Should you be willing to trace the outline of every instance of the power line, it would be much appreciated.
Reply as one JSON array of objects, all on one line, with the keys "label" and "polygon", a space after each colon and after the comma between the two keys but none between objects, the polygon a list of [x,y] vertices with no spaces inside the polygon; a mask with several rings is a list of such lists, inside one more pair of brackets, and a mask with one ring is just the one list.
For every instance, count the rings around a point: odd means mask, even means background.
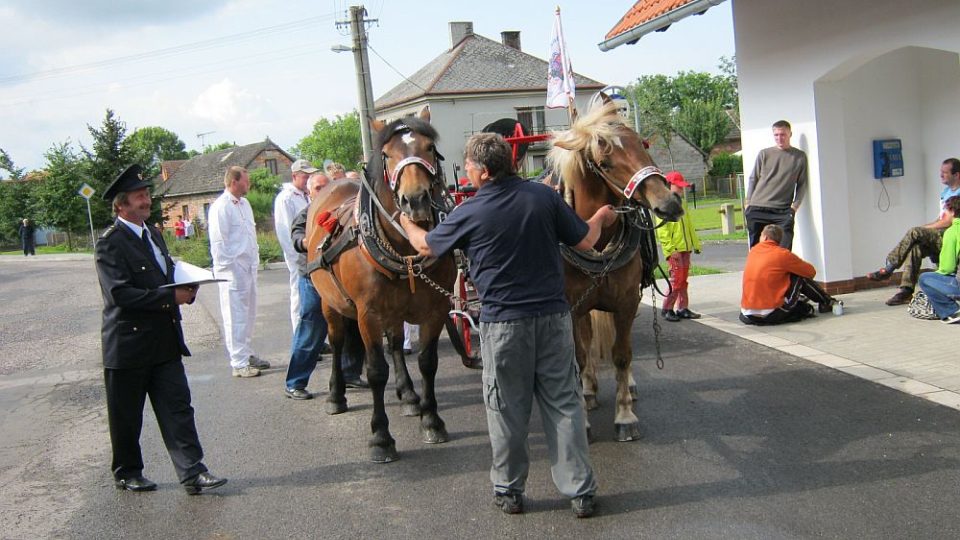
[{"label": "power line", "polygon": [[423,88],[415,82],[408,78],[401,72],[393,66],[377,51],[368,42],[368,49],[370,50],[382,61],[405,80],[417,88],[424,92],[427,92],[427,90]]},{"label": "power line", "polygon": [[284,32],[310,28],[319,22],[336,18],[334,13],[280,24],[249,31],[141,53],[75,65],[4,77],[0,77],[0,86],[8,85],[14,83],[45,79],[121,64],[159,58],[165,58],[219,47],[229,44],[241,43],[258,39],[280,32]]}]

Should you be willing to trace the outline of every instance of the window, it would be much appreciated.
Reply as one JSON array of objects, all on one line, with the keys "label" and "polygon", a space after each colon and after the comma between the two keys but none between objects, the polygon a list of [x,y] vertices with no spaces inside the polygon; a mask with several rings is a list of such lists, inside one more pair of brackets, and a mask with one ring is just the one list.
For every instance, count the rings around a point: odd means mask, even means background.
[{"label": "window", "polygon": [[275,176],[279,174],[278,173],[277,160],[275,159],[265,159],[265,166],[270,172],[270,174]]},{"label": "window", "polygon": [[182,219],[185,221],[190,221],[190,217],[189,206],[187,205],[183,205],[182,208]]},{"label": "window", "polygon": [[208,222],[209,211],[210,207],[210,203],[204,203],[203,206],[203,210],[204,222]]},{"label": "window", "polygon": [[540,134],[546,132],[545,110],[543,106],[535,107],[517,108],[517,120],[532,132],[528,134]]}]

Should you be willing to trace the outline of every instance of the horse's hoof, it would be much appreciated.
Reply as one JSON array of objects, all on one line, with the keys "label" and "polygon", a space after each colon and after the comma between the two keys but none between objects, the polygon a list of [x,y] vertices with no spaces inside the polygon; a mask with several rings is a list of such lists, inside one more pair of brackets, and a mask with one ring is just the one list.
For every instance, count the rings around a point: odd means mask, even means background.
[{"label": "horse's hoof", "polygon": [[348,408],[347,403],[344,401],[335,402],[327,401],[324,407],[326,414],[331,415],[341,414],[342,413],[347,412]]},{"label": "horse's hoof", "polygon": [[587,410],[593,410],[597,409],[600,405],[595,395],[585,395],[584,397],[585,401],[585,405]]},{"label": "horse's hoof", "polygon": [[420,408],[418,404],[412,403],[403,403],[401,406],[401,415],[407,417],[414,417],[420,415]]},{"label": "horse's hoof", "polygon": [[637,387],[636,385],[632,385],[628,387],[628,390],[633,401],[637,401],[638,399],[638,392]]},{"label": "horse's hoof", "polygon": [[634,423],[632,424],[615,424],[615,439],[619,442],[625,442],[639,440],[641,437],[640,428],[638,423]]},{"label": "horse's hoof", "polygon": [[447,432],[444,428],[437,429],[435,428],[425,429],[421,429],[423,438],[423,442],[429,444],[437,444],[444,443],[449,441],[449,436]]},{"label": "horse's hoof", "polygon": [[469,369],[474,369],[478,370],[483,368],[482,359],[478,356],[474,357],[462,357],[463,366]]},{"label": "horse's hoof", "polygon": [[370,456],[371,461],[375,463],[389,463],[399,459],[399,454],[396,449],[395,444],[391,444],[385,447],[375,446],[371,447]]}]

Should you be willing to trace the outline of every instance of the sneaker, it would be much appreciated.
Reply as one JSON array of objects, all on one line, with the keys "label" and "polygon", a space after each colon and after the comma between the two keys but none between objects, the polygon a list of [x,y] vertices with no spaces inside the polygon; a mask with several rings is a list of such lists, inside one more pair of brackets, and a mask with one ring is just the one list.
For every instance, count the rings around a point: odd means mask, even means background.
[{"label": "sneaker", "polygon": [[942,318],[942,322],[946,324],[954,324],[960,322],[960,311],[958,311],[953,314],[943,319]]},{"label": "sneaker", "polygon": [[494,504],[507,514],[519,514],[523,512],[523,504],[522,495],[518,493],[495,493]]},{"label": "sneaker", "polygon": [[673,322],[677,322],[681,320],[681,317],[674,311],[672,310],[662,311],[661,314],[662,318],[668,321]]},{"label": "sneaker", "polygon": [[593,495],[585,495],[571,499],[571,507],[577,518],[590,518],[595,512],[596,506]]},{"label": "sneaker", "polygon": [[239,368],[233,368],[232,372],[232,376],[235,377],[245,378],[256,377],[261,374],[260,370],[255,367],[249,365]]},{"label": "sneaker", "polygon": [[258,357],[254,355],[251,355],[248,361],[250,366],[254,367],[260,370],[265,370],[270,368],[270,364],[269,362]]},{"label": "sneaker", "polygon": [[868,273],[866,277],[870,280],[875,281],[885,281],[891,277],[892,273],[891,271],[884,267],[874,272]]},{"label": "sneaker", "polygon": [[884,303],[889,306],[893,306],[909,304],[912,299],[913,295],[913,291],[906,289],[902,288]]},{"label": "sneaker", "polygon": [[693,312],[687,308],[676,311],[677,316],[683,319],[701,319],[701,314]]},{"label": "sneaker", "polygon": [[296,400],[308,400],[313,398],[312,394],[304,389],[296,388],[285,388],[285,395],[289,398]]}]

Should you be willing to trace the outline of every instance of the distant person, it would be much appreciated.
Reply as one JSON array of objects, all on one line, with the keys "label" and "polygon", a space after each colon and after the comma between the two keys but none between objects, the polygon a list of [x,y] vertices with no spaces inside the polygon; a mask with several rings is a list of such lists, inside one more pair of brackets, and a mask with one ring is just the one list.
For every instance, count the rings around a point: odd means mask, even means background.
[{"label": "distant person", "polygon": [[24,256],[35,255],[35,227],[32,221],[28,218],[24,218],[19,226],[19,234],[24,254]]},{"label": "distant person", "polygon": [[899,290],[884,303],[890,306],[907,304],[912,300],[913,292],[919,276],[923,258],[928,257],[935,262],[941,250],[944,231],[952,225],[953,216],[946,210],[946,203],[949,198],[960,195],[960,161],[956,158],[948,158],[940,165],[940,181],[943,187],[939,195],[940,214],[936,220],[924,225],[910,228],[897,245],[887,256],[885,266],[874,272],[867,274],[868,279],[875,281],[885,281],[902,265],[902,271]]},{"label": "distant person", "polygon": [[355,171],[347,171],[345,175],[347,179],[356,180],[360,180],[361,176],[359,172]]},{"label": "distant person", "polygon": [[274,201],[274,229],[289,273],[290,303],[290,314],[292,329],[296,331],[300,311],[298,259],[306,257],[302,254],[298,254],[293,247],[290,236],[291,225],[296,215],[310,204],[307,183],[310,175],[319,171],[308,161],[304,159],[297,159],[291,166],[291,182],[283,183]]},{"label": "distant person", "polygon": [[769,223],[761,232],[760,242],[749,251],[743,273],[740,321],[749,325],[774,325],[797,321],[814,316],[814,310],[807,300],[817,303],[820,313],[830,312],[837,301],[827,294],[813,279],[817,271],[813,266],[782,246],[783,229],[778,225]]},{"label": "distant person", "polygon": [[175,240],[179,241],[184,239],[185,233],[185,227],[184,222],[181,215],[177,220],[174,225],[175,236]]},{"label": "distant person", "polygon": [[960,285],[957,280],[958,257],[960,259],[960,195],[948,198],[944,206],[944,211],[953,217],[951,226],[945,230],[943,235],[938,267],[935,272],[925,272],[919,276],[919,285],[921,289],[927,296],[937,315],[943,322],[951,324],[960,322],[960,312],[956,301],[960,298]]},{"label": "distant person", "polygon": [[189,387],[182,359],[191,355],[184,341],[179,305],[194,303],[198,286],[167,287],[174,282],[174,266],[161,233],[147,224],[151,209],[151,196],[139,165],[131,165],[117,177],[104,193],[104,199],[111,202],[117,220],[101,236],[95,247],[95,263],[104,303],[101,337],[108,421],[112,450],[112,470],[117,489],[139,492],[156,490],[157,484],[144,477],[140,441],[145,400],[149,396],[159,429],[181,485],[191,495],[221,486],[228,480],[212,475],[203,463],[203,452],[196,429]]},{"label": "distant person", "polygon": [[767,224],[778,224],[784,231],[781,245],[792,251],[795,215],[804,197],[808,178],[807,157],[803,151],[791,146],[790,142],[792,134],[790,123],[781,119],[772,125],[775,146],[761,150],[749,178],[744,206],[744,214],[751,248],[758,243],[761,232]]},{"label": "distant person", "polygon": [[184,220],[184,239],[188,239],[192,237],[194,233],[194,226],[191,220]]},{"label": "distant person", "polygon": [[325,171],[328,177],[333,181],[342,179],[346,177],[345,167],[341,164],[336,162],[331,162],[325,166]]},{"label": "distant person", "polygon": [[249,174],[244,167],[230,166],[224,176],[225,191],[212,204],[209,211],[209,238],[214,274],[229,281],[219,283],[220,303],[224,329],[224,337],[234,377],[246,378],[259,376],[262,370],[269,369],[270,363],[255,356],[252,347],[252,336],[255,324],[257,293],[257,272],[259,264],[259,251],[256,234],[256,227],[251,206],[245,197],[250,188]]},{"label": "distant person", "polygon": [[665,178],[670,185],[671,191],[679,196],[682,202],[684,213],[679,221],[662,223],[656,230],[657,237],[662,246],[663,254],[670,266],[670,292],[664,299],[661,315],[667,321],[676,322],[682,319],[700,319],[701,315],[689,310],[688,279],[692,252],[701,253],[701,243],[693,226],[684,195],[684,189],[691,186],[677,170],[666,173]]}]

